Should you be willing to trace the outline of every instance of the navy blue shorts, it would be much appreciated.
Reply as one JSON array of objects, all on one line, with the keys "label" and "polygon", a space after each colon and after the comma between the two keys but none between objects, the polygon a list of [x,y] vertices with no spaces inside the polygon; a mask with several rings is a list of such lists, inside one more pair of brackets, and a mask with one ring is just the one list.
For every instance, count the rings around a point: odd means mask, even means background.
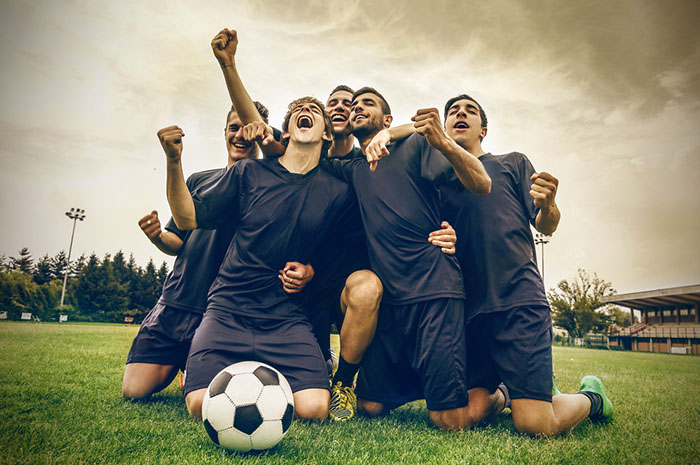
[{"label": "navy blue shorts", "polygon": [[243,361],[259,361],[273,366],[285,376],[293,392],[312,388],[329,389],[329,383],[327,367],[312,331],[311,325],[305,320],[284,320],[252,318],[214,309],[207,309],[201,323],[195,334],[187,363],[187,375],[185,381],[184,394],[207,387],[219,371],[232,364]]},{"label": "navy blue shorts", "polygon": [[133,342],[127,358],[127,363],[147,363],[163,365],[172,365],[184,369],[193,336],[202,319],[202,314],[183,310],[157,303],[143,321],[138,333]]},{"label": "navy blue shorts", "polygon": [[524,398],[552,402],[552,324],[549,306],[534,306],[532,307],[519,307],[509,310],[477,315],[467,323],[467,348],[468,384],[470,388],[481,387],[493,392],[501,381],[506,385],[512,399]]},{"label": "navy blue shorts", "polygon": [[440,298],[408,305],[396,306],[382,305],[379,310],[377,330],[374,338],[364,355],[358,377],[356,393],[358,398],[383,404],[390,409],[414,400],[425,398],[428,410],[435,411],[452,409],[466,406],[468,402],[466,374],[464,319],[464,303],[461,299]]}]

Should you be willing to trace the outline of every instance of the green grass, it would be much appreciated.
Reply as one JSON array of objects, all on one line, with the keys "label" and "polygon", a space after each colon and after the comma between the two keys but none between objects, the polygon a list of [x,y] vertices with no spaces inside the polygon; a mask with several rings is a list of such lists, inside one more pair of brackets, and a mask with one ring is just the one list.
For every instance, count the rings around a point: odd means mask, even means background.
[{"label": "green grass", "polygon": [[573,348],[554,347],[554,365],[560,390],[574,393],[583,374],[597,374],[604,382],[617,411],[614,424],[602,428],[587,421],[567,436],[542,441],[517,434],[509,417],[502,417],[485,428],[459,433],[445,433],[429,427],[424,401],[412,403],[379,420],[360,419],[343,424],[307,424],[296,422],[280,445],[266,453],[243,455],[228,453],[210,442],[201,423],[188,417],[179,389],[175,383],[146,403],[123,403],[120,398],[120,388],[126,354],[137,327],[118,325],[0,323],[0,464],[203,464],[207,463],[314,464],[540,464],[677,464],[700,463],[700,357],[601,351]]}]

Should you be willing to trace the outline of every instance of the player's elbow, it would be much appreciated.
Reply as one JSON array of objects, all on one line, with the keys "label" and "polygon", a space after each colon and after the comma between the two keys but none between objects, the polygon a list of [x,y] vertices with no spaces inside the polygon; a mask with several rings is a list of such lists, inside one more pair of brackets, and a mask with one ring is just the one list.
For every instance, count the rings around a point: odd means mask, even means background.
[{"label": "player's elbow", "polygon": [[187,217],[173,214],[173,219],[177,227],[181,230],[190,230],[197,229],[198,225],[195,217]]},{"label": "player's elbow", "polygon": [[490,194],[491,190],[492,184],[490,177],[486,176],[485,178],[481,178],[476,182],[474,188],[471,190],[476,194],[483,195]]}]

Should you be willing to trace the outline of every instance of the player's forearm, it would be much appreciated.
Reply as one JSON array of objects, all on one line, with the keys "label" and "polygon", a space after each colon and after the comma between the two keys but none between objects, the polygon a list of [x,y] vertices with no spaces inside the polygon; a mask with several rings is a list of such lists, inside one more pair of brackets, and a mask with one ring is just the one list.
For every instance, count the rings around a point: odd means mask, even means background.
[{"label": "player's forearm", "polygon": [[388,128],[389,133],[391,142],[395,142],[406,138],[415,133],[415,125],[412,123],[410,123]]},{"label": "player's forearm", "polygon": [[151,241],[160,251],[168,255],[176,256],[184,243],[181,238],[175,234],[169,231],[162,231],[156,238]]},{"label": "player's forearm", "polygon": [[221,67],[229,94],[234,107],[243,124],[248,124],[255,121],[263,121],[255,106],[253,101],[246,90],[238,73],[235,63],[231,63]]},{"label": "player's forearm", "polygon": [[556,231],[561,217],[560,212],[556,204],[552,204],[549,208],[540,210],[537,215],[535,221],[535,227],[541,234],[550,235]]},{"label": "player's forearm", "polygon": [[265,145],[260,145],[261,150],[264,158],[278,157],[284,154],[286,150],[285,146],[273,139]]},{"label": "player's forearm", "polygon": [[190,193],[185,182],[180,161],[176,161],[168,160],[166,167],[166,191],[168,202],[170,206],[173,218],[178,228],[182,230],[189,230],[197,228],[197,224],[194,203]]},{"label": "player's forearm", "polygon": [[444,147],[440,150],[453,167],[459,179],[466,189],[477,194],[486,194],[490,193],[491,187],[491,179],[480,160],[457,144],[454,140],[448,138],[445,143]]}]

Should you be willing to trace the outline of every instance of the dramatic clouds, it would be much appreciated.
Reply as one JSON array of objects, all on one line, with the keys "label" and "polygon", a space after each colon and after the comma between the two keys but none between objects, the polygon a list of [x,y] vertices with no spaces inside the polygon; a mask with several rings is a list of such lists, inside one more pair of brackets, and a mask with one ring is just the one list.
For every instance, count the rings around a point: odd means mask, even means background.
[{"label": "dramatic clouds", "polygon": [[323,99],[336,84],[373,85],[388,97],[397,123],[407,122],[418,107],[442,106],[448,97],[467,91],[485,105],[490,125],[484,148],[498,154],[514,150],[526,153],[537,168],[560,177],[559,203],[563,213],[562,224],[546,250],[546,282],[549,288],[581,267],[597,272],[622,291],[700,283],[700,131],[700,40],[696,31],[700,2],[602,1],[579,2],[510,0],[417,2],[313,1],[207,2],[207,6],[184,1],[167,3],[86,1],[25,2],[5,1],[0,8],[0,90],[3,102],[0,117],[0,220],[4,226],[0,252],[12,256],[25,245],[37,256],[67,248],[71,227],[62,212],[73,206],[85,208],[89,217],[77,227],[75,252],[134,251],[139,262],[164,259],[144,238],[135,221],[154,208],[167,215],[164,186],[163,156],[154,134],[159,127],[177,123],[186,131],[184,165],[187,172],[224,165],[223,119],[229,104],[223,82],[208,43],[222,26],[240,30],[239,67],[251,94],[270,108],[272,123],[279,125],[289,100],[308,93]]}]

